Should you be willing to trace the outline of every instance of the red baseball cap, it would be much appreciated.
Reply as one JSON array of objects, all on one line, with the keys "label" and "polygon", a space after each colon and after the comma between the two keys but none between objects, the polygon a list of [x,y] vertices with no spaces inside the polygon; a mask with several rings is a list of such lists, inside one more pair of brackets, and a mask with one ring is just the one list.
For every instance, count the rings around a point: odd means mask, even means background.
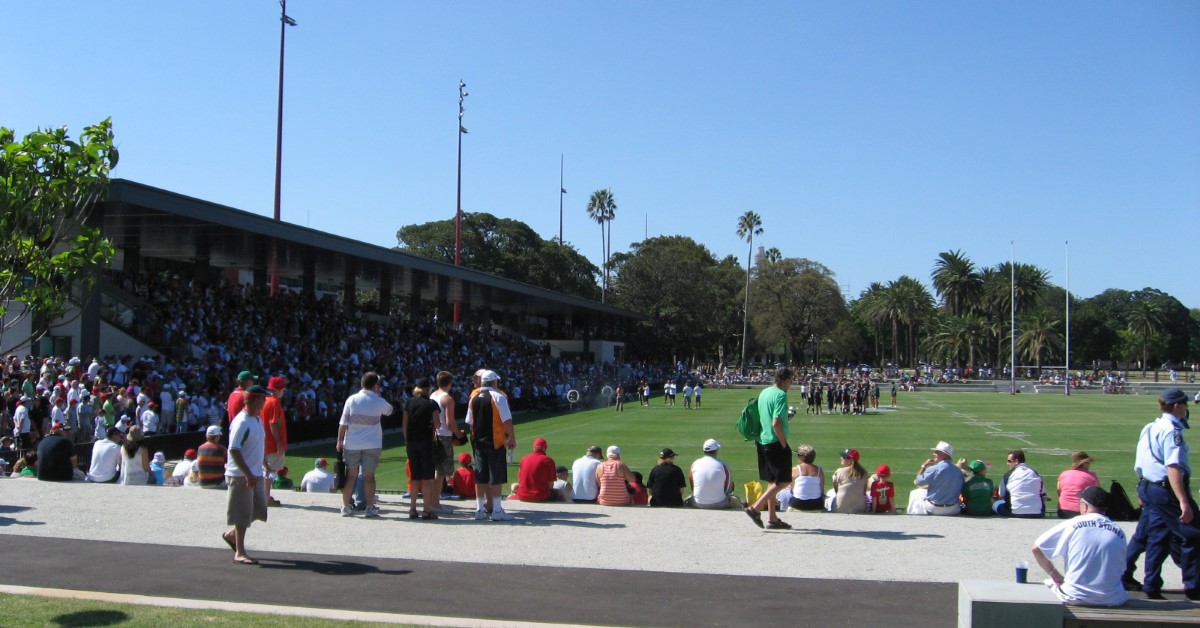
[{"label": "red baseball cap", "polygon": [[877,474],[882,477],[890,477],[890,469],[888,465],[882,463],[877,469]]},{"label": "red baseball cap", "polygon": [[548,445],[547,441],[543,438],[540,437],[534,440],[533,445],[534,450],[539,450],[543,452],[547,451]]},{"label": "red baseball cap", "polygon": [[472,461],[472,457],[470,453],[466,452],[461,452],[458,459],[461,464],[468,464]]},{"label": "red baseball cap", "polygon": [[269,379],[267,388],[272,391],[279,391],[287,388],[287,379],[281,376],[274,376]]},{"label": "red baseball cap", "polygon": [[860,461],[860,456],[859,452],[855,449],[847,449],[842,452],[841,455],[842,458],[847,458],[851,459],[856,462]]}]

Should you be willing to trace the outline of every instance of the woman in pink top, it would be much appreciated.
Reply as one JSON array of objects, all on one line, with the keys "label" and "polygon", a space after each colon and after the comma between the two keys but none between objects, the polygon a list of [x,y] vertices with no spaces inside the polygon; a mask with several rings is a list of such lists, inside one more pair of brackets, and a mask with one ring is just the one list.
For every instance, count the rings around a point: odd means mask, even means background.
[{"label": "woman in pink top", "polygon": [[636,482],[636,478],[626,464],[620,460],[620,448],[614,445],[607,448],[607,460],[599,465],[596,469],[596,476],[599,487],[598,501],[599,505],[614,506],[625,506],[632,504],[632,499],[627,483]]},{"label": "woman in pink top", "polygon": [[1077,451],[1072,454],[1072,464],[1070,468],[1059,475],[1057,483],[1059,499],[1058,516],[1062,519],[1070,519],[1079,515],[1079,493],[1091,486],[1098,486],[1099,482],[1097,475],[1089,470],[1090,465],[1094,460],[1083,451]]}]

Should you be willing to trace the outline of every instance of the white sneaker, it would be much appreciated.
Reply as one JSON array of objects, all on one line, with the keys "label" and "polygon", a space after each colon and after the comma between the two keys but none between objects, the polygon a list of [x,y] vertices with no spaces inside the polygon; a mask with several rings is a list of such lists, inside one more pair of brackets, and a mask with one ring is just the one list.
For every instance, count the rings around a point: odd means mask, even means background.
[{"label": "white sneaker", "polygon": [[353,509],[347,505],[343,505],[340,510],[341,516],[346,517],[353,517]]},{"label": "white sneaker", "polygon": [[365,513],[365,517],[372,518],[376,518],[380,516],[379,510],[376,506],[372,505],[367,507]]},{"label": "white sneaker", "polygon": [[513,515],[504,511],[494,511],[489,518],[493,521],[511,521],[515,519]]},{"label": "white sneaker", "polygon": [[475,510],[475,520],[484,520],[488,519],[488,513],[483,510]]}]

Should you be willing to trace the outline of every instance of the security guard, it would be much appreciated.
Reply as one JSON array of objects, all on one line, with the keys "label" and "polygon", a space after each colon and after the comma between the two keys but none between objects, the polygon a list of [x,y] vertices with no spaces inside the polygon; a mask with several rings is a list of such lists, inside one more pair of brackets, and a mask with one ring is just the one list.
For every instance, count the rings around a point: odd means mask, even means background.
[{"label": "security guard", "polygon": [[[1144,427],[1139,438],[1136,454],[1135,469],[1139,477],[1138,494],[1143,504],[1143,514],[1134,537],[1145,538],[1145,578],[1142,589],[1150,599],[1163,599],[1161,592],[1162,583],[1161,568],[1170,551],[1174,536],[1180,544],[1179,556],[1186,596],[1192,600],[1200,600],[1200,530],[1197,526],[1197,505],[1189,493],[1190,466],[1188,460],[1188,445],[1184,442],[1182,431],[1188,428],[1188,396],[1179,388],[1170,388],[1161,393],[1159,404],[1162,416]],[[1130,552],[1136,551],[1131,543]]]}]

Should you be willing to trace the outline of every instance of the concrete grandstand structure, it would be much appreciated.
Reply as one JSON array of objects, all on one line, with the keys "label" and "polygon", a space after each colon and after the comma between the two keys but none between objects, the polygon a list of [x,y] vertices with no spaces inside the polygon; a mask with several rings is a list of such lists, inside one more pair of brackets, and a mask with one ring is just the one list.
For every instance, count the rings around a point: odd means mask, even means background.
[{"label": "concrete grandstand structure", "polygon": [[[490,325],[512,335],[548,346],[552,355],[578,356],[587,361],[608,361],[622,357],[626,329],[641,316],[633,312],[462,267],[358,241],[126,180],[112,180],[106,200],[97,206],[89,219],[118,249],[111,269],[127,273],[164,272],[209,283],[221,280],[267,288],[277,276],[279,288],[326,298],[352,316],[386,318],[397,313],[411,320],[450,319],[454,303],[461,303],[462,321],[469,325]],[[29,337],[34,326],[46,325],[50,331],[39,344],[15,347],[21,353],[74,355],[146,354],[158,351],[138,333],[137,312],[146,305],[111,281],[101,281],[92,295],[72,295],[78,308],[57,322],[30,317],[9,332],[9,338]],[[369,306],[360,303],[365,292]]]}]

